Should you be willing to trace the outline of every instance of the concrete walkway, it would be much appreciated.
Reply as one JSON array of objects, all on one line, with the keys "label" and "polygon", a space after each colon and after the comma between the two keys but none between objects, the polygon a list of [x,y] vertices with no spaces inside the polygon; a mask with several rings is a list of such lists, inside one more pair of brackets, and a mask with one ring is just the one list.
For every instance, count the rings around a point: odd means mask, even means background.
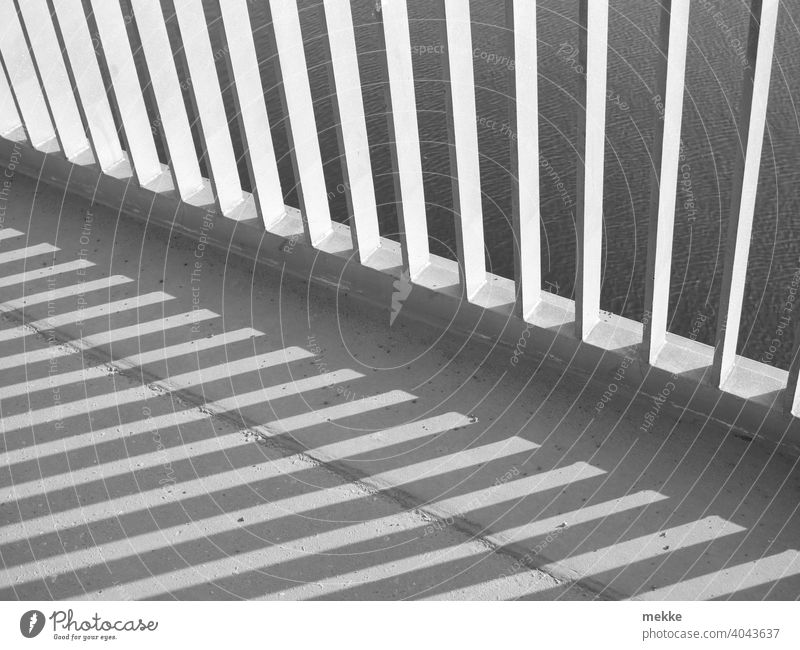
[{"label": "concrete walkway", "polygon": [[366,306],[350,297],[351,287],[317,287],[152,227],[17,176],[13,181],[0,238],[0,406],[3,436],[0,454],[0,598],[67,598],[521,598],[796,599],[800,594],[800,478],[795,459],[741,434],[625,392],[625,367],[620,368],[617,394],[597,411],[607,382],[587,382],[571,372],[513,350],[447,337],[400,314],[390,328],[391,295],[384,310]]}]

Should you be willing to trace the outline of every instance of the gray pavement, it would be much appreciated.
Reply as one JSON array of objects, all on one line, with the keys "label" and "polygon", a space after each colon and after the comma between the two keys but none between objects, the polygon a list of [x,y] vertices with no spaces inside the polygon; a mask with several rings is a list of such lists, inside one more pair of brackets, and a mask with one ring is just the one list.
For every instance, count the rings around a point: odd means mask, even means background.
[{"label": "gray pavement", "polygon": [[319,287],[134,220],[18,176],[13,183],[0,239],[0,561],[0,597],[5,599],[414,598],[510,599],[515,598],[797,599],[800,594],[800,484],[795,457],[715,423],[661,404],[626,392],[624,368],[614,398],[597,410],[608,381],[587,381],[562,367],[481,341],[450,337],[399,315],[390,327],[391,295],[384,310],[358,302],[349,287]]}]

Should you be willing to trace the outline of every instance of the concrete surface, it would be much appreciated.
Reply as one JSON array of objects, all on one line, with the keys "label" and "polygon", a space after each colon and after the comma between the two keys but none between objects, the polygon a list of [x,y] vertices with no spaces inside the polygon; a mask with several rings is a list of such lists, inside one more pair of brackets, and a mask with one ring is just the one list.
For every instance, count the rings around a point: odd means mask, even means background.
[{"label": "concrete surface", "polygon": [[311,285],[145,224],[19,176],[13,177],[0,236],[0,408],[3,436],[0,452],[0,598],[523,598],[796,599],[800,593],[798,459],[705,419],[624,392],[626,367],[620,366],[615,394],[598,410],[609,382],[592,382],[517,350],[446,335],[400,315],[390,328],[390,300],[384,310],[350,299],[350,288]]}]

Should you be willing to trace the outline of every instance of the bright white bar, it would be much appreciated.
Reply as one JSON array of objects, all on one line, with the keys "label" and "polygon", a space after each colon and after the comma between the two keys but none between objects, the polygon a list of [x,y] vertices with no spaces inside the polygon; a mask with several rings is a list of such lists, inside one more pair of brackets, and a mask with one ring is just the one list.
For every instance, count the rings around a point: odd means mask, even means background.
[{"label": "bright white bar", "polygon": [[[113,393],[61,403],[57,405],[6,417],[2,424],[6,433],[83,414],[91,413],[104,408],[112,408],[141,401],[143,397],[143,387],[133,387]],[[162,382],[165,388],[171,391],[184,390],[222,379],[228,379],[235,375],[258,371],[271,366],[287,363],[303,357],[301,353],[292,355],[292,348],[216,365],[172,376]],[[242,396],[235,396],[215,402],[220,409],[230,410],[317,389],[360,378],[361,374],[348,370],[341,370],[262,388]]]},{"label": "bright white bar", "polygon": [[437,503],[433,509],[435,513],[442,515],[453,513],[464,514],[473,510],[509,501],[521,500],[532,495],[565,486],[573,485],[579,481],[602,476],[606,471],[583,462],[577,462],[572,464],[529,476],[514,479],[498,485],[493,485],[471,493],[444,499]]},{"label": "bright white bar", "polygon": [[[569,556],[560,561],[544,565],[542,569],[546,571],[558,569],[560,562],[585,578],[590,576],[592,572],[607,572],[634,563],[665,556],[690,546],[710,543],[720,538],[746,531],[746,528],[720,517],[713,515],[684,524],[639,537],[622,541],[605,547]],[[665,550],[664,537],[669,538],[669,549]]]},{"label": "bright white bar", "polygon": [[538,79],[536,4],[535,0],[507,0],[507,18],[514,68],[509,74],[509,96],[513,99],[510,103],[509,119],[511,134],[511,171],[516,293],[517,297],[516,307],[517,315],[524,319],[537,305],[541,296],[540,192],[539,184]]},{"label": "bright white bar", "polygon": [[140,295],[81,309],[66,313],[51,316],[35,321],[27,323],[27,327],[14,327],[0,331],[0,341],[6,341],[18,338],[23,338],[37,331],[48,330],[76,323],[81,323],[87,320],[166,301],[174,298],[163,292],[153,292],[148,294]]},{"label": "bright white bar", "polygon": [[267,229],[285,216],[285,207],[264,98],[256,52],[252,32],[247,0],[223,0],[220,4],[227,44],[227,52],[241,126],[241,133],[246,157],[250,172],[253,192],[262,219]]},{"label": "bright white bar", "polygon": [[185,355],[195,354],[218,347],[222,347],[240,341],[246,340],[256,335],[256,331],[250,328],[216,334],[211,336],[184,342],[119,359],[113,359],[101,365],[83,367],[77,370],[45,376],[6,386],[0,386],[0,400],[22,395],[29,395],[35,392],[106,377],[109,375],[108,362],[126,368],[139,367]]},{"label": "bright white bar", "polygon": [[[220,87],[201,0],[173,0],[191,83],[191,91],[195,99],[201,133],[201,139],[206,151],[209,171],[221,212],[228,216],[244,201]],[[252,37],[249,32],[238,37],[247,38]]]},{"label": "bright white bar", "polygon": [[352,16],[349,0],[329,0],[324,5],[338,113],[337,127],[344,157],[343,172],[349,211],[352,218],[354,244],[362,263],[380,246],[375,190],[373,183],[365,116]]},{"label": "bright white bar", "polygon": [[430,437],[455,428],[466,427],[474,422],[469,417],[455,412],[431,417],[375,432],[314,448],[314,456],[318,458],[342,460],[393,445]]},{"label": "bright white bar", "polygon": [[[504,544],[516,543],[523,544],[531,549],[530,553],[538,554],[538,547],[548,541],[547,536],[556,536],[573,526],[595,522],[601,522],[607,517],[622,512],[638,509],[654,503],[668,499],[669,498],[654,491],[641,491],[598,504],[591,505],[550,517],[535,520],[522,526],[493,533],[492,537],[499,540]],[[435,599],[448,600],[457,597],[458,590],[435,595]],[[519,575],[515,573],[510,576],[502,576],[494,581],[499,585],[512,581]],[[471,502],[480,502],[479,495],[468,495]],[[516,597],[528,595],[529,591],[520,591]],[[538,544],[534,545],[535,538],[545,538]]]},{"label": "bright white bar", "polygon": [[0,0],[0,54],[26,130],[30,141],[35,148],[55,138],[55,133],[35,70],[15,7],[12,0]]},{"label": "bright white bar", "polygon": [[[0,228],[0,241],[6,240],[22,236],[24,233],[13,228],[8,227]],[[0,80],[5,77],[0,76]]]},{"label": "bright white bar", "polygon": [[[279,420],[274,421],[269,424],[269,429],[278,435],[295,430],[324,424],[331,420],[354,416],[365,412],[395,405],[416,399],[416,397],[404,391],[396,390],[388,392],[310,411],[293,416],[288,416]],[[241,396],[235,396],[231,398],[241,405]]]},{"label": "bright white bar", "polygon": [[[758,558],[746,563],[725,567],[712,573],[680,581],[675,584],[648,591],[643,591],[637,598],[649,600],[700,600],[712,598],[719,598],[726,595],[734,595],[738,592],[754,588],[794,576],[800,573],[800,553],[795,550],[788,550],[781,553]],[[719,588],[715,590],[714,585],[719,580]]]},{"label": "bright white bar", "polygon": [[753,2],[750,10],[756,13],[751,18],[748,41],[747,58],[750,64],[745,70],[742,98],[737,127],[741,148],[737,148],[737,160],[733,170],[730,211],[727,226],[728,235],[725,251],[725,262],[718,314],[712,380],[715,386],[722,387],[734,366],[739,333],[760,164],[763,141],[779,4],[779,0],[763,0],[763,2]]},{"label": "bright white bar", "polygon": [[578,76],[578,108],[577,163],[578,171],[576,212],[578,243],[578,257],[575,306],[576,334],[580,340],[585,340],[599,319],[602,264],[603,196],[606,96],[608,10],[608,0],[579,0],[579,61],[586,74]]},{"label": "bright white bar", "polygon": [[[322,553],[340,548],[345,540],[347,545],[374,539],[378,522],[392,523],[407,516],[405,512],[336,528],[285,543],[237,555],[233,560],[236,565],[252,568],[265,568],[285,560],[287,554],[305,556],[311,553]],[[277,517],[288,514],[300,514],[305,510],[315,510],[325,506],[331,507],[345,502],[341,488],[337,487],[274,501],[270,503],[271,517],[263,517],[264,505],[260,506],[261,514],[254,514],[259,522],[265,523]],[[232,570],[231,558],[223,558],[167,573],[172,580],[180,580],[182,586],[189,586],[203,580],[203,574],[210,569],[216,576]],[[156,579],[146,578],[128,584],[136,590],[137,597],[145,597],[159,593],[164,589],[159,575]],[[432,468],[437,469],[429,460],[403,469],[407,473],[418,476],[428,476]],[[480,453],[487,461],[492,460],[502,448],[499,442],[472,450]],[[375,485],[391,484],[396,480],[394,470],[371,476],[369,481]],[[463,454],[457,452],[439,460],[448,470],[464,464],[460,458]],[[229,514],[221,521],[230,523]],[[244,510],[236,514],[241,517]],[[398,521],[398,526],[405,527]]]},{"label": "bright white bar", "polygon": [[131,338],[138,338],[154,333],[164,333],[168,330],[192,325],[201,321],[216,318],[218,315],[208,310],[197,310],[141,323],[67,341],[69,347],[63,346],[56,348],[52,346],[34,350],[30,350],[14,355],[10,355],[3,358],[4,368],[8,369],[23,365],[29,365],[57,358],[66,357],[96,347]]},{"label": "bright white bar", "polygon": [[[370,562],[368,567],[333,576],[318,585],[323,588],[315,590],[319,595],[331,596],[339,591],[367,584],[383,576],[395,575],[402,576],[409,573],[427,569],[435,571],[439,565],[465,560],[472,560],[474,564],[480,563],[490,551],[481,544],[462,543],[456,546],[451,546],[440,551],[423,554],[416,554],[391,560],[384,563]],[[304,585],[281,590],[281,598],[289,601],[307,597],[308,589],[307,585]]]},{"label": "bright white bar", "polygon": [[24,22],[36,65],[37,65],[61,148],[66,158],[71,159],[89,148],[89,144],[75,99],[72,87],[46,0],[23,0],[16,3]]},{"label": "bright white bar", "polygon": [[64,44],[69,65],[77,90],[78,100],[87,124],[90,142],[96,159],[102,171],[107,172],[117,164],[124,160],[124,156],[94,49],[83,8],[80,0],[53,0],[57,22]]},{"label": "bright white bar", "polygon": [[[237,444],[242,444],[242,432],[219,433],[213,437],[189,443],[190,447],[175,445],[144,454],[140,454],[78,469],[70,468],[70,483],[74,485],[96,481],[99,473],[104,480],[115,475],[132,471],[142,472],[147,468],[165,464],[169,461],[179,461],[188,457],[195,457],[224,449],[229,450]],[[454,426],[466,426],[471,423],[466,416],[451,413],[449,418],[438,417],[420,421],[411,425],[404,425],[321,448],[313,449],[315,458],[328,457],[345,458],[350,453],[339,454],[331,448],[341,449],[350,442],[362,445],[352,454],[361,454],[367,451],[376,452],[411,439],[427,437],[450,429]],[[140,422],[126,424],[125,430],[127,438],[146,429],[154,431],[198,422],[190,410],[179,414],[173,413],[149,418]],[[13,483],[14,499],[19,500],[54,490],[63,482],[63,477],[54,475],[43,478],[39,477],[29,481]],[[94,440],[102,439],[111,434],[111,441],[119,434],[118,427],[95,432]],[[37,446],[36,459],[42,459],[46,457]],[[54,451],[59,455],[69,453],[60,447]],[[324,449],[324,456],[319,455]],[[257,512],[258,507],[251,509]]]},{"label": "bright white bar", "polygon": [[131,0],[156,103],[160,122],[169,158],[170,167],[176,180],[180,197],[185,200],[202,188],[203,183],[178,77],[167,34],[164,17],[158,0]]},{"label": "bright white bar", "polygon": [[380,0],[387,73],[389,81],[389,138],[393,153],[395,191],[404,265],[413,281],[430,262],[418,125],[408,17],[405,0]]},{"label": "bright white bar", "polygon": [[86,293],[97,290],[106,289],[134,281],[128,277],[120,275],[116,275],[105,278],[72,284],[25,296],[0,303],[0,313],[21,309]]},{"label": "bright white bar", "polygon": [[[217,491],[268,478],[273,463],[255,463],[254,467],[241,468],[215,474],[211,477],[203,477],[179,481],[182,498],[208,494],[210,486]],[[142,507],[153,508],[163,503],[163,495],[155,488],[93,504],[81,506],[79,510],[81,521],[88,522],[102,520],[111,513],[128,512]],[[7,543],[28,536],[44,534],[75,523],[76,508],[54,512],[44,512],[39,516],[27,518],[11,526],[4,527],[3,543]],[[329,421],[382,408],[387,402],[394,404],[414,400],[412,395],[399,391],[392,391],[372,398],[348,403],[361,408],[357,411],[331,408],[327,409]],[[134,433],[157,430],[169,426],[182,426],[207,419],[208,415],[193,409],[177,421],[174,414],[143,419],[136,423]],[[286,509],[311,509],[320,506],[327,491],[320,489],[315,500],[314,493],[306,494],[276,502]],[[198,453],[216,451],[229,442],[227,435],[192,444],[192,457]],[[305,419],[295,419],[292,427],[286,419],[269,422],[262,425],[268,429],[280,423],[282,432],[289,432],[309,426]],[[179,460],[187,457],[187,450],[181,446],[170,446],[158,451],[167,460]],[[14,498],[14,486],[0,490],[0,496]],[[215,412],[224,410],[223,406],[216,402],[206,405]],[[31,483],[25,483],[21,494],[30,494]],[[105,433],[119,434],[118,426]],[[94,443],[100,432],[95,432]],[[125,424],[127,430],[133,423]],[[375,475],[376,479],[384,475]]]},{"label": "bright white bar", "polygon": [[8,263],[25,259],[26,260],[31,257],[48,253],[54,253],[60,249],[48,243],[41,243],[30,246],[16,249],[0,253],[0,264]]},{"label": "bright white bar", "polygon": [[447,112],[454,213],[458,255],[462,282],[468,301],[486,284],[486,278],[482,204],[473,65],[473,55],[469,0],[444,0],[444,8],[447,51],[445,62],[445,81],[448,93]]},{"label": "bright white bar", "polygon": [[[401,391],[391,392],[323,408],[306,413],[265,423],[264,428],[280,427],[282,432],[288,432],[311,426],[352,416],[413,400],[414,396]],[[260,389],[249,393],[206,404],[203,411],[193,408],[186,411],[174,411],[161,415],[125,423],[125,430],[128,435],[134,435],[155,429],[190,424],[207,420],[210,412],[217,413],[231,410],[233,403],[233,408],[240,408],[260,403],[262,398]],[[37,456],[44,458],[49,455],[66,453],[107,440],[118,432],[118,426],[105,429],[76,434],[64,439],[45,442],[37,442],[36,447]],[[0,462],[9,465],[22,462],[30,458],[30,447],[24,447],[0,453]]]},{"label": "bright white bar", "polygon": [[128,150],[136,176],[140,185],[145,186],[162,172],[159,161],[147,112],[120,5],[116,2],[105,0],[91,0],[92,9],[110,74],[128,146]]},{"label": "bright white bar", "polygon": [[296,0],[269,0],[284,92],[289,126],[290,147],[293,151],[292,157],[298,184],[298,192],[303,221],[312,245],[317,245],[330,234],[332,227],[316,124]]},{"label": "bright white bar", "polygon": [[649,217],[649,233],[643,328],[643,352],[646,362],[653,365],[666,341],[667,321],[669,302],[674,220],[681,145],[681,132],[690,0],[664,0],[660,10],[661,14],[656,94],[664,105],[663,114],[656,121],[653,155],[653,173]]},{"label": "bright white bar", "polygon": [[498,535],[506,543],[518,542],[522,543],[531,541],[536,537],[544,536],[557,530],[564,524],[568,527],[603,520],[618,513],[648,506],[654,503],[666,500],[670,497],[651,490],[644,490],[622,496],[612,500],[597,504],[582,507],[576,510],[561,514],[536,520],[514,528],[504,530]]},{"label": "bright white bar", "polygon": [[6,74],[4,70],[0,70],[0,102],[0,135],[8,134],[22,126],[22,121],[19,115]]},{"label": "bright white bar", "polygon": [[[81,258],[73,261],[38,268],[11,275],[0,277],[0,288],[5,288],[19,284],[23,284],[43,278],[79,270],[94,266],[94,264],[87,259]],[[9,358],[4,357],[4,363]]]}]

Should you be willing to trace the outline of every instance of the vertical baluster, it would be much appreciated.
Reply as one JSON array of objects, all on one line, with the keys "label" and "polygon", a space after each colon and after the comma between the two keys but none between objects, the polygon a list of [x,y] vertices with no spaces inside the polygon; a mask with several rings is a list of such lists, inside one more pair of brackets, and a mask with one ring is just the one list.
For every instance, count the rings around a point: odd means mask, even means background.
[{"label": "vertical baluster", "polygon": [[132,5],[155,100],[155,104],[165,143],[170,166],[179,196],[185,201],[203,187],[203,182],[177,74],[169,42],[163,14],[158,0],[131,0]]},{"label": "vertical baluster", "polygon": [[381,33],[385,52],[384,72],[388,80],[387,120],[393,170],[394,183],[404,267],[412,280],[420,274],[430,262],[421,161],[408,16],[405,0],[380,0]]},{"label": "vertical baluster", "polygon": [[603,185],[605,130],[607,57],[608,0],[579,0],[579,63],[585,73],[579,76],[577,104],[579,108],[577,146],[578,152],[577,169],[577,236],[578,241],[576,299],[575,311],[577,335],[580,340],[585,340],[599,319],[603,212]]},{"label": "vertical baluster", "polygon": [[442,56],[444,77],[446,88],[446,106],[450,160],[457,249],[462,281],[467,299],[471,299],[486,284],[482,203],[477,129],[469,0],[440,0],[443,34],[446,44],[446,53]]},{"label": "vertical baluster", "polygon": [[652,158],[654,164],[649,211],[649,235],[643,323],[643,355],[646,362],[653,365],[665,341],[669,302],[672,250],[676,191],[681,145],[681,128],[690,0],[661,0],[660,16],[659,55],[655,93],[663,106],[663,113],[656,120]]},{"label": "vertical baluster", "polygon": [[17,108],[31,144],[35,147],[40,147],[55,138],[55,133],[27,45],[17,13],[12,0],[0,0],[0,54]]},{"label": "vertical baluster", "polygon": [[66,54],[67,69],[72,85],[76,90],[78,99],[78,107],[87,126],[90,143],[95,159],[103,172],[108,172],[125,158],[124,156],[95,53],[85,14],[80,0],[47,0],[57,28],[56,32],[62,49]]},{"label": "vertical baluster", "polygon": [[9,134],[22,126],[22,122],[18,111],[10,88],[8,84],[8,80],[4,70],[0,70],[0,137]]},{"label": "vertical baluster", "polygon": [[[794,346],[788,376],[787,385],[782,398],[782,405],[785,412],[796,417],[800,417],[800,378],[800,318],[794,323]],[[782,319],[785,314],[781,314]],[[787,318],[791,318],[790,314]]]},{"label": "vertical baluster", "polygon": [[88,149],[89,145],[67,71],[64,62],[48,6],[45,0],[15,0],[17,12],[20,17],[30,50],[33,54],[32,61],[42,88],[51,120],[54,126],[60,147],[66,158],[72,159]]},{"label": "vertical baluster", "polygon": [[220,3],[225,39],[227,44],[226,59],[228,64],[230,81],[234,87],[233,93],[251,186],[256,205],[265,227],[270,227],[285,215],[285,208],[259,71],[248,8],[247,0],[224,0]]},{"label": "vertical baluster", "polygon": [[243,196],[218,78],[201,0],[173,0],[191,83],[191,93],[196,105],[202,142],[207,153],[209,172],[220,211],[227,216],[242,203]]},{"label": "vertical baluster", "polygon": [[274,46],[278,56],[279,72],[282,81],[285,110],[288,120],[287,129],[293,166],[298,185],[298,195],[306,234],[313,245],[317,245],[330,234],[332,227],[319,143],[296,0],[270,0],[272,23],[271,34],[275,41]]},{"label": "vertical baluster", "polygon": [[725,254],[725,262],[718,314],[714,360],[711,379],[715,386],[722,386],[733,368],[735,361],[744,291],[765,124],[778,11],[780,0],[752,0],[747,56],[750,65],[745,69],[742,102],[737,123],[740,145],[732,178],[731,201],[727,229],[728,233]]},{"label": "vertical baluster", "polygon": [[352,215],[353,241],[362,263],[379,247],[380,240],[375,193],[373,182],[364,108],[352,17],[349,0],[330,0],[324,3],[325,17],[331,54],[332,86],[336,96],[335,102],[337,133],[343,158],[342,170],[349,215]]},{"label": "vertical baluster", "polygon": [[118,3],[105,0],[91,0],[92,10],[111,78],[113,91],[116,97],[133,170],[139,184],[144,186],[160,175],[161,169],[129,41],[121,9]]},{"label": "vertical baluster", "polygon": [[540,301],[541,291],[540,205],[538,109],[538,82],[536,4],[535,0],[507,0],[506,11],[510,58],[513,63],[508,75],[510,104],[509,111],[509,128],[511,132],[511,151],[512,210],[514,242],[515,279],[517,300],[515,308],[518,316],[525,319]]}]

